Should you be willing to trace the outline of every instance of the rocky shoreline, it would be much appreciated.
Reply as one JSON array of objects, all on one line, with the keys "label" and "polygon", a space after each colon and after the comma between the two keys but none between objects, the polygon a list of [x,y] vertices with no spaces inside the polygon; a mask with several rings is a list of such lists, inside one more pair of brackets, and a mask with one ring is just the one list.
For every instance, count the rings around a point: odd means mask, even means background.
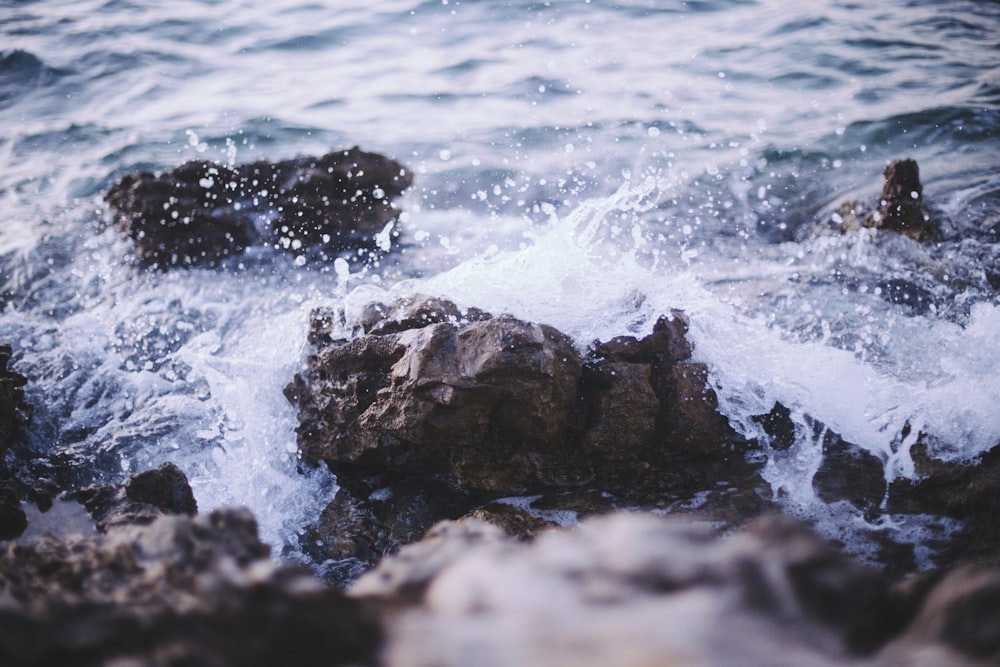
[{"label": "rocky shoreline", "polygon": [[[312,313],[307,364],[284,391],[298,413],[297,441],[302,463],[332,469],[341,489],[301,539],[304,552],[335,567],[319,573],[272,559],[248,510],[236,508],[201,513],[184,473],[172,464],[134,474],[125,482],[65,490],[35,476],[16,450],[32,415],[22,388],[31,380],[9,366],[15,350],[0,344],[0,664],[7,665],[453,665],[984,665],[1000,663],[1000,529],[993,509],[1000,496],[1000,445],[968,465],[932,460],[918,433],[916,479],[887,482],[881,461],[817,423],[825,455],[812,487],[824,503],[847,503],[865,514],[928,514],[957,521],[963,528],[940,547],[935,569],[920,572],[911,546],[886,540],[874,564],[861,563],[782,512],[760,472],[767,455],[790,447],[796,428],[783,404],[756,418],[766,436],[752,441],[738,435],[721,414],[705,366],[693,360],[684,312],[663,313],[648,336],[595,341],[583,349],[555,328],[415,294],[396,303],[371,303],[355,319],[335,308]],[[191,163],[168,174],[126,175],[107,195],[120,229],[134,241],[141,261],[161,268],[219,263],[260,241],[295,250],[317,245],[330,252],[370,240],[396,218],[390,201],[410,184],[410,172],[393,160],[353,149],[321,157],[239,167]],[[886,188],[871,214],[831,220],[833,229],[865,226],[928,241],[937,234],[922,199],[916,162],[899,160],[886,168]],[[80,525],[46,519],[63,510],[78,513]],[[260,210],[279,211],[262,236]],[[358,186],[353,199],[331,193]]]}]

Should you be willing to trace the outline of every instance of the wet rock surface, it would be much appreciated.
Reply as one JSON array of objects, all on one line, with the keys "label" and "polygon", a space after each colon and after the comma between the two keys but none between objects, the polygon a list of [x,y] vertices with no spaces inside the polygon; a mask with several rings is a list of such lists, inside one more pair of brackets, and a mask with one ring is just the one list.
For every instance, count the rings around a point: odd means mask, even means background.
[{"label": "wet rock surface", "polygon": [[124,176],[105,195],[117,227],[133,240],[140,261],[159,266],[213,264],[240,254],[253,244],[263,243],[300,253],[314,246],[328,253],[375,247],[374,237],[399,215],[391,202],[412,183],[412,174],[399,163],[387,157],[353,148],[317,157],[305,157],[271,163],[262,161],[233,166],[195,160],[166,173],[141,172]]},{"label": "wet rock surface", "polygon": [[925,445],[919,444],[912,451],[918,479],[898,479],[891,482],[886,507],[891,512],[921,513],[951,518],[961,523],[962,529],[941,546],[941,553],[937,560],[940,566],[953,566],[957,564],[983,564],[1000,565],[1000,516],[996,513],[1000,502],[1000,444],[973,461],[945,463],[928,456]]},{"label": "wet rock surface", "polygon": [[169,514],[194,516],[197,512],[197,504],[186,477],[178,467],[170,462],[155,469],[134,474],[124,485],[105,485],[89,486],[74,493],[71,497],[83,505],[94,519],[98,530],[104,532],[117,525],[147,525],[160,516]]},{"label": "wet rock surface", "polygon": [[517,542],[489,523],[464,521],[439,524],[424,541],[406,547],[357,581],[349,594],[382,606],[388,642],[383,654],[385,665],[643,665],[656,664],[879,665],[984,664],[998,657],[996,635],[1000,622],[994,607],[1000,570],[981,570],[903,586],[892,586],[880,573],[844,557],[795,520],[779,517],[765,518],[722,540],[710,528],[634,512],[587,519],[573,529],[545,532],[532,543]]},{"label": "wet rock surface", "polygon": [[299,409],[298,443],[308,463],[327,462],[337,473],[358,469],[375,469],[439,479],[470,491],[517,493],[600,480],[613,484],[617,478],[634,478],[653,467],[684,459],[714,456],[738,439],[720,414],[703,365],[690,361],[691,348],[684,337],[686,324],[679,311],[657,321],[651,335],[639,340],[628,336],[596,344],[585,359],[566,336],[551,327],[503,315],[490,317],[478,312],[472,321],[452,305],[442,305],[431,315],[406,312],[387,323],[362,322],[364,334],[345,340],[328,340],[329,314],[316,314],[312,339],[317,346],[305,373],[298,375],[285,393]]},{"label": "wet rock surface", "polygon": [[21,534],[27,525],[26,517],[20,506],[20,485],[6,464],[6,454],[8,449],[20,433],[31,414],[31,409],[24,398],[24,387],[27,383],[27,378],[8,366],[14,349],[8,344],[0,344],[0,540],[13,538]]},{"label": "wet rock surface", "polygon": [[27,378],[8,366],[13,353],[13,348],[8,344],[0,344],[0,462],[2,462],[3,456],[29,417],[31,412],[30,407],[25,400],[24,387],[27,383]]},{"label": "wet rock surface", "polygon": [[[692,361],[684,316],[678,311],[660,319],[646,338],[622,337],[596,344],[582,354],[566,336],[549,326],[477,311],[461,312],[453,303],[416,296],[405,303],[368,305],[354,325],[341,321],[335,313],[315,312],[309,341],[315,346],[307,367],[285,391],[299,412],[298,444],[305,462],[329,465],[342,485],[341,494],[316,528],[330,558],[350,557],[373,563],[372,555],[390,552],[441,519],[477,514],[531,533],[530,525],[550,522],[546,515],[573,517],[620,506],[699,508],[712,496],[736,524],[770,506],[756,463],[748,463],[744,450],[751,445],[738,438],[721,415],[704,366]],[[520,496],[518,513],[489,505],[507,496]],[[355,329],[354,337],[337,339],[334,331]]]},{"label": "wet rock surface", "polygon": [[855,230],[862,227],[889,230],[919,241],[934,241],[940,236],[940,231],[923,200],[923,190],[917,162],[911,159],[898,159],[890,162],[884,169],[884,183],[880,197],[873,207],[853,201],[844,202],[833,216],[833,222],[843,231]]}]

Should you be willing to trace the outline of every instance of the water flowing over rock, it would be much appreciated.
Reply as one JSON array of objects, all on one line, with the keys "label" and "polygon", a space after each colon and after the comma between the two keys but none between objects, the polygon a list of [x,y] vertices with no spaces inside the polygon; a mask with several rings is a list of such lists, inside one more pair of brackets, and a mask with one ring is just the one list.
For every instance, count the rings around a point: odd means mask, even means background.
[{"label": "water flowing over rock", "polygon": [[357,581],[349,594],[387,608],[384,664],[393,667],[468,665],[517,666],[760,665],[977,665],[998,657],[996,601],[1000,570],[983,571],[893,588],[880,574],[841,555],[798,522],[778,516],[760,521],[720,541],[709,528],[638,513],[594,517],[569,530],[546,532],[529,544],[513,541],[496,528],[480,522],[446,523],[435,528],[424,541],[404,548]]},{"label": "water flowing over rock", "polygon": [[378,644],[379,632],[361,611],[357,603],[321,585],[305,570],[271,561],[268,548],[258,540],[254,519],[246,510],[220,510],[204,516],[164,516],[145,526],[118,525],[104,535],[56,537],[46,535],[31,543],[10,542],[0,553],[0,665],[70,665],[321,665],[358,664],[369,660]]},{"label": "water flowing over rock", "polygon": [[353,148],[316,158],[306,157],[271,163],[262,161],[233,166],[205,161],[191,161],[167,173],[140,172],[123,176],[105,195],[117,226],[134,241],[140,261],[160,266],[212,264],[244,252],[248,246],[261,241],[297,253],[314,246],[329,252],[375,247],[375,238],[399,213],[390,202],[412,184],[412,174],[399,163],[387,157]]}]

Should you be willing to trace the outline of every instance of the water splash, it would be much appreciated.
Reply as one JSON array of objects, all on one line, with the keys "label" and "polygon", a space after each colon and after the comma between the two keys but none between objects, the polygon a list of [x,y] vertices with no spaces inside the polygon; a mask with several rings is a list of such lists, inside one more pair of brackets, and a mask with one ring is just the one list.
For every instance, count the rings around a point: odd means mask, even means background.
[{"label": "water splash", "polygon": [[[714,248],[710,259],[694,261],[687,233],[680,242],[664,242],[663,226],[683,227],[690,221],[661,219],[658,204],[670,194],[671,180],[655,174],[626,182],[612,196],[590,200],[562,217],[550,212],[550,222],[519,250],[490,251],[428,279],[403,281],[386,291],[367,292],[355,302],[422,292],[448,297],[460,303],[550,324],[571,335],[581,347],[619,335],[645,335],[658,317],[676,307],[687,313],[696,360],[706,363],[723,412],[741,435],[766,443],[768,437],[755,417],[769,412],[777,402],[790,408],[798,437],[789,451],[770,451],[763,475],[791,511],[819,520],[828,534],[841,536],[861,529],[902,536],[953,530],[911,518],[871,524],[854,508],[835,509],[817,498],[811,482],[822,460],[823,431],[818,436],[813,427],[817,423],[875,455],[884,465],[886,480],[916,475],[910,449],[923,437],[931,455],[946,460],[969,460],[1000,442],[1000,417],[993,408],[1000,400],[1000,356],[995,351],[995,333],[1000,327],[1000,309],[986,301],[972,306],[967,323],[952,322],[931,311],[913,314],[872,293],[847,293],[840,284],[817,278],[829,275],[831,265],[842,274],[853,270],[865,281],[877,270],[914,258],[918,264],[925,256],[922,249],[875,238],[872,234],[823,236],[797,243],[753,246],[737,240],[728,248]],[[777,292],[783,299],[780,312],[767,310]]]}]

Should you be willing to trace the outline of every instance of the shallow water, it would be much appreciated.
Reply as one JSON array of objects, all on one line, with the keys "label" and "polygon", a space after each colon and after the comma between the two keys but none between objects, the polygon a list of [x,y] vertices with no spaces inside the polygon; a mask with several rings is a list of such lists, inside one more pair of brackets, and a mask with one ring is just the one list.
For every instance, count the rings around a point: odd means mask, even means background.
[{"label": "shallow water", "polygon": [[[254,509],[266,540],[289,557],[300,557],[297,536],[336,491],[336,481],[321,471],[300,469],[295,453],[295,415],[280,391],[303,364],[308,313],[317,304],[359,308],[368,297],[422,291],[556,325],[580,342],[649,330],[658,315],[676,307],[688,312],[696,357],[708,364],[726,416],[748,437],[762,435],[751,417],[782,401],[803,425],[807,415],[887,461],[887,475],[912,475],[908,449],[922,430],[939,458],[966,460],[1000,442],[1000,245],[1000,4],[983,2],[787,3],[778,0],[679,2],[484,2],[455,0],[321,3],[225,0],[152,6],[120,0],[5,2],[0,13],[0,338],[15,345],[14,367],[32,378],[28,390],[36,412],[22,456],[51,461],[69,486],[114,479],[170,459],[187,471],[202,509],[238,502]],[[169,169],[197,156],[229,163],[317,154],[354,144],[398,158],[416,173],[392,252],[374,262],[351,255],[346,267],[261,248],[221,268],[159,273],[138,267],[129,244],[110,228],[101,196],[115,179],[136,169]],[[886,161],[901,156],[919,160],[926,199],[943,226],[943,242],[927,245],[865,231],[840,236],[816,230],[842,199],[874,200]],[[822,520],[830,533],[850,537],[860,519],[850,511],[822,506],[811,491],[819,444],[805,426],[792,450],[771,456],[764,474],[791,511]],[[884,517],[887,529],[916,540],[935,527],[912,517]]]}]

